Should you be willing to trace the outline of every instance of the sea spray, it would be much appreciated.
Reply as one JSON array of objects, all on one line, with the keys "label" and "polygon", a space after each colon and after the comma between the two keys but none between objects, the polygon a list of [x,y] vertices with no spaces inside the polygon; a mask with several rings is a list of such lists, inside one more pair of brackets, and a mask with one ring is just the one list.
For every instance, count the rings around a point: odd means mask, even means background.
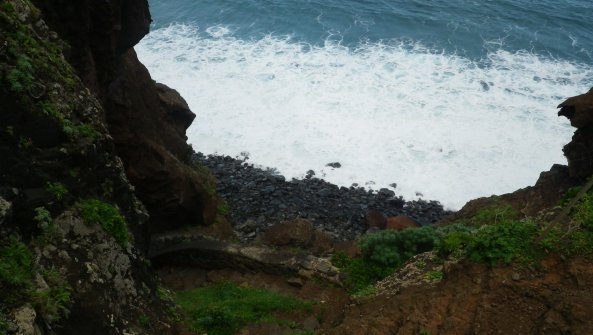
[{"label": "sea spray", "polygon": [[[469,57],[428,47],[408,39],[394,39],[387,41],[361,41],[354,45],[346,45],[331,38],[317,44],[299,40],[289,35],[267,34],[259,38],[237,37],[232,27],[219,24],[201,28],[197,23],[178,23],[156,29],[136,47],[140,58],[156,80],[164,82],[180,91],[198,117],[188,131],[189,141],[198,151],[236,156],[245,151],[250,153],[251,162],[276,168],[288,178],[302,178],[309,168],[330,182],[346,186],[356,183],[376,189],[397,182],[396,193],[413,200],[420,194],[426,198],[439,200],[448,208],[458,208],[469,199],[508,192],[534,183],[540,171],[547,170],[553,163],[565,163],[561,147],[570,141],[573,130],[565,120],[557,118],[555,106],[565,98],[587,90],[592,83],[593,68],[585,64],[521,50],[510,51],[493,47],[493,41],[483,42],[488,50],[481,58]],[[329,168],[326,163],[340,161],[342,168]]]}]

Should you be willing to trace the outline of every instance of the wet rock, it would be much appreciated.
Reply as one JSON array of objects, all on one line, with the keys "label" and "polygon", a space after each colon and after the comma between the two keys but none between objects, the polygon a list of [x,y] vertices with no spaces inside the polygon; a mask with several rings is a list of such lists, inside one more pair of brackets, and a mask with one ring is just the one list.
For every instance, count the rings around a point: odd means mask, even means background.
[{"label": "wet rock", "polygon": [[341,163],[337,162],[334,162],[326,164],[326,166],[334,168],[341,168],[342,164],[341,166]]}]

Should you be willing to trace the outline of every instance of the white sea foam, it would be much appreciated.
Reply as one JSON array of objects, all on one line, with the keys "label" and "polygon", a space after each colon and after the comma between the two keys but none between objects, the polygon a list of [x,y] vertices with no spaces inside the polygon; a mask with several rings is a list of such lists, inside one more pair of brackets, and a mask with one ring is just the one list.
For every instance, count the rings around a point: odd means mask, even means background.
[{"label": "white sea foam", "polygon": [[[425,198],[439,200],[447,207],[456,209],[472,198],[508,192],[534,183],[540,171],[549,169],[553,163],[565,163],[561,147],[570,141],[573,130],[565,120],[557,118],[555,106],[565,98],[586,91],[593,75],[592,67],[540,57],[526,52],[495,51],[479,64],[462,57],[424,50],[420,45],[365,44],[354,50],[328,42],[322,47],[299,44],[289,39],[270,36],[257,40],[242,40],[234,37],[230,29],[220,26],[200,30],[196,27],[178,24],[152,32],[135,49],[155,79],[175,87],[185,98],[198,117],[188,131],[189,141],[198,151],[235,156],[244,151],[250,152],[251,162],[277,168],[284,176],[301,178],[310,168],[329,181],[346,186],[374,181],[374,190],[397,182],[396,192],[408,199],[415,199],[419,191]],[[338,160],[343,168],[332,169],[324,165]]]}]

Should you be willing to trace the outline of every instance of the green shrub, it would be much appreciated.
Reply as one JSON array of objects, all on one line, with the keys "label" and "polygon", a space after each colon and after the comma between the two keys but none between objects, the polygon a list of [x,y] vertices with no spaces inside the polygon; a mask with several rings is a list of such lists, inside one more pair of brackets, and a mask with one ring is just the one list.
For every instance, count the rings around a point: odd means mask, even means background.
[{"label": "green shrub", "polygon": [[574,220],[582,226],[585,230],[593,231],[593,196],[587,193],[581,200],[579,204],[575,209]]},{"label": "green shrub", "polygon": [[228,215],[230,212],[230,208],[227,202],[226,201],[222,201],[218,206],[217,209],[217,213],[221,215]]},{"label": "green shrub", "polygon": [[219,335],[234,334],[243,326],[249,323],[264,321],[274,321],[273,313],[278,311],[287,312],[298,310],[311,311],[311,303],[298,300],[291,297],[260,289],[240,287],[231,283],[221,283],[208,287],[199,288],[188,291],[184,291],[176,293],[176,301],[184,311],[191,327],[197,332],[206,332],[210,335]]},{"label": "green shrub", "polygon": [[0,301],[10,304],[18,303],[25,298],[32,286],[33,272],[33,255],[27,246],[20,242],[13,236],[1,242],[0,249]]},{"label": "green shrub", "polygon": [[501,263],[509,264],[513,261],[527,261],[534,260],[537,253],[533,243],[538,230],[536,225],[531,222],[510,221],[493,225],[486,225],[477,230],[467,246],[466,250],[468,258],[473,261],[484,262],[494,265]]},{"label": "green shrub", "polygon": [[[481,209],[475,214],[471,217],[467,219],[460,220],[458,223],[477,227],[485,225],[496,224],[509,221],[515,221],[521,219],[521,213],[515,210],[512,206],[508,205],[502,205],[498,206],[493,206]],[[498,205],[502,201],[497,201]]]},{"label": "green shrub", "polygon": [[348,291],[354,294],[358,294],[362,291],[367,290],[369,286],[391,274],[395,270],[395,266],[387,266],[378,264],[363,258],[350,258],[342,252],[338,252],[333,255],[331,260],[332,264],[341,270],[345,275],[343,282]]},{"label": "green shrub", "polygon": [[456,256],[463,256],[466,248],[473,240],[476,229],[475,227],[469,226],[462,224],[455,224],[447,226],[441,227],[436,230],[437,237],[436,250],[442,255],[448,255],[452,254]]},{"label": "green shrub", "polygon": [[127,228],[126,222],[124,218],[116,208],[109,204],[100,200],[94,199],[82,200],[76,205],[85,223],[90,225],[95,224],[99,224],[107,233],[111,234],[120,245],[124,246],[129,242],[130,238]]},{"label": "green shrub", "polygon": [[49,288],[32,292],[32,299],[37,311],[47,322],[52,323],[58,320],[69,313],[68,307],[70,303],[70,294],[71,288],[66,280],[60,272],[53,269],[51,269],[44,272],[43,276]]},{"label": "green shrub", "polygon": [[75,124],[68,120],[64,120],[62,127],[65,134],[72,140],[76,140],[82,138],[87,138],[92,140],[100,138],[100,133],[92,126],[88,124],[84,123]]},{"label": "green shrub", "polygon": [[424,252],[432,250],[435,244],[435,237],[436,239],[435,229],[430,227],[424,227],[422,228],[410,228],[399,231],[389,230],[379,232],[365,236],[361,241],[360,245],[365,259],[380,266],[393,268],[401,266],[403,263],[415,255]]},{"label": "green shrub", "polygon": [[441,280],[443,277],[444,276],[442,271],[430,271],[425,274],[425,279],[429,281]]},{"label": "green shrub", "polygon": [[560,201],[560,206],[565,206],[570,203],[570,202],[579,192],[581,188],[582,187],[578,186],[576,187],[572,187],[567,190],[563,196]]}]

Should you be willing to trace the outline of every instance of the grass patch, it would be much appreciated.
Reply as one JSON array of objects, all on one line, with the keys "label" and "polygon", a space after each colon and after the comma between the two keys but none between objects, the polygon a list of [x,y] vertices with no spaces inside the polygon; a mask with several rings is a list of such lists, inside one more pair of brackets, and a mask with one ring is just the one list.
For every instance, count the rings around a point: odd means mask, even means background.
[{"label": "grass patch", "polygon": [[180,305],[186,316],[189,324],[195,331],[206,332],[210,335],[226,335],[233,334],[246,324],[264,321],[273,322],[280,322],[274,318],[274,312],[288,312],[297,310],[312,311],[312,303],[299,300],[295,298],[261,289],[240,287],[231,283],[220,283],[212,286],[179,292],[176,295],[176,302]]},{"label": "grass patch", "polygon": [[89,225],[98,224],[108,233],[113,236],[118,243],[122,246],[125,246],[130,240],[130,236],[127,227],[125,219],[120,213],[118,209],[108,203],[95,199],[89,199],[78,202],[76,205],[84,222]]},{"label": "grass patch", "polygon": [[10,305],[21,302],[27,298],[32,287],[33,273],[33,255],[27,246],[20,242],[13,235],[10,238],[2,242],[0,246],[0,301]]}]

